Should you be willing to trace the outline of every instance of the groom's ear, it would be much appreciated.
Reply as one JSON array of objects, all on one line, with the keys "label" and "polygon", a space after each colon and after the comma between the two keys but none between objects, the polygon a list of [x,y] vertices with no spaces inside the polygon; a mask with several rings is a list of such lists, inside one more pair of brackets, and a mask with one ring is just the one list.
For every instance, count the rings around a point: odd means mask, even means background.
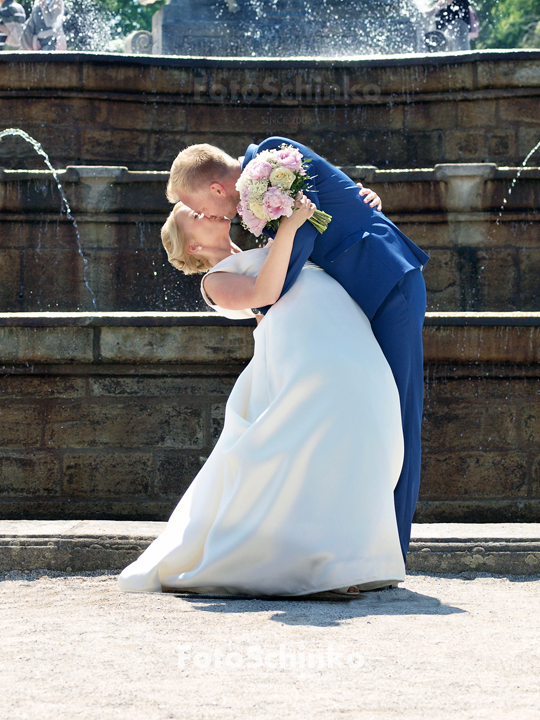
[{"label": "groom's ear", "polygon": [[213,182],[210,186],[210,191],[216,194],[224,196],[226,195],[226,191],[223,185],[218,182]]}]

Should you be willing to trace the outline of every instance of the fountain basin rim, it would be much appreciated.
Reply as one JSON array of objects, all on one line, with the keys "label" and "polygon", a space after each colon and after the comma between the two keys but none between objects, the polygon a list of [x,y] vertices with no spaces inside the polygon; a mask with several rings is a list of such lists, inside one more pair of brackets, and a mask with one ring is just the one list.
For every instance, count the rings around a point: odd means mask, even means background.
[{"label": "fountain basin rim", "polygon": [[[455,178],[477,177],[481,176],[486,180],[513,179],[519,171],[521,180],[540,179],[540,166],[513,167],[507,166],[498,166],[493,163],[442,163],[430,168],[381,168],[371,165],[355,165],[339,166],[342,171],[353,179],[369,182],[401,182],[406,178],[418,181],[441,181],[446,182]],[[81,166],[69,165],[64,169],[56,170],[60,181],[64,183],[76,183],[95,180],[102,181],[109,180],[114,183],[151,182],[166,183],[170,171],[129,170],[127,166]],[[0,182],[12,182],[32,180],[45,180],[53,177],[49,170],[37,169],[28,170],[4,169],[0,166]]]},{"label": "fountain basin rim", "polygon": [[[69,326],[103,327],[142,326],[151,327],[166,326],[242,326],[255,327],[255,320],[232,320],[211,312],[159,312],[151,311],[129,312],[60,312],[45,311],[39,312],[0,313],[0,327],[48,327]],[[483,312],[426,312],[425,326],[490,326],[513,327],[525,326],[540,327],[540,312]]]},{"label": "fountain basin rim", "polygon": [[175,67],[214,67],[218,68],[242,66],[259,70],[263,66],[269,68],[304,67],[356,67],[401,66],[459,64],[473,62],[504,60],[540,60],[540,49],[487,49],[452,53],[413,53],[386,55],[327,57],[298,56],[294,57],[210,57],[167,55],[133,55],[113,53],[67,51],[63,52],[33,51],[5,51],[0,54],[0,62],[11,63],[15,61],[41,63],[84,62],[93,63],[106,62],[107,64],[164,66]]}]

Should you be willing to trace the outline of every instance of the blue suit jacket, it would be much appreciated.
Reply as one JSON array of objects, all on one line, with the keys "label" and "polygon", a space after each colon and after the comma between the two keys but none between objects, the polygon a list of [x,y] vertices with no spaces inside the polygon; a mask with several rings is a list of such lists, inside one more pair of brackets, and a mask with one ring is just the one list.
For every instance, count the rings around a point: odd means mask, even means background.
[{"label": "blue suit jacket", "polygon": [[[305,193],[318,207],[331,215],[333,219],[324,233],[319,233],[309,221],[297,231],[282,295],[293,285],[306,261],[310,259],[321,267],[343,285],[371,320],[380,305],[403,275],[413,269],[425,265],[430,258],[405,235],[381,212],[369,207],[360,196],[358,187],[349,177],[306,146],[283,137],[270,137],[257,146],[253,144],[249,146],[244,157],[242,168],[261,151],[278,148],[283,143],[297,147],[304,157],[313,159],[307,168],[312,188]],[[264,314],[269,310],[268,306],[260,309]]]}]

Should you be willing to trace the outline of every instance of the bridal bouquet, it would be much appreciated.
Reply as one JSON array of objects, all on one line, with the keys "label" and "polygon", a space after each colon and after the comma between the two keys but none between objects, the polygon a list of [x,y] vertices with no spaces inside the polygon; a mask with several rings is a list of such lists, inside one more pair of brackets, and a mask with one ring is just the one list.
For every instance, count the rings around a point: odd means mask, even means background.
[{"label": "bridal bouquet", "polygon": [[[299,150],[290,145],[282,144],[279,149],[262,151],[247,164],[236,184],[236,188],[240,194],[240,201],[237,209],[242,221],[243,226],[258,238],[265,227],[277,231],[281,217],[290,217],[293,212],[296,194],[300,191],[309,188],[311,182],[304,167],[312,161],[303,157]],[[320,233],[324,232],[332,218],[326,213],[317,209],[309,220]]]}]

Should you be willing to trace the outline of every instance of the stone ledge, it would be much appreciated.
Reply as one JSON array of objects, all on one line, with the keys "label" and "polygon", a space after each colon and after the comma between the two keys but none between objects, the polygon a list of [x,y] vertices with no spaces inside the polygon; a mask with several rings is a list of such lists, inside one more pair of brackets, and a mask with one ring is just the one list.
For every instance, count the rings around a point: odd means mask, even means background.
[{"label": "stone ledge", "polygon": [[[370,165],[344,165],[338,167],[352,179],[372,183],[433,182],[453,183],[468,179],[495,180],[513,180],[519,171],[520,180],[536,180],[540,178],[540,168],[536,166],[518,167],[498,166],[494,163],[443,163],[432,167],[383,169]],[[64,184],[74,184],[91,182],[108,186],[112,184],[147,183],[156,183],[165,186],[169,177],[169,171],[133,171],[125,166],[75,166],[69,165],[64,169],[57,169],[58,179]],[[53,175],[49,170],[37,169],[5,169],[0,167],[0,182],[45,181],[53,181]]]},{"label": "stone ledge", "polygon": [[[121,313],[5,313],[0,315],[0,361],[4,366],[28,364],[39,366],[49,364],[157,364],[195,364],[246,363],[252,358],[254,320],[239,321],[222,318],[213,313]],[[467,312],[427,313],[424,335],[425,363],[476,364],[506,364],[535,365],[540,362],[540,312],[483,313]]]},{"label": "stone ledge", "polygon": [[51,64],[85,62],[121,66],[142,66],[172,68],[199,68],[204,67],[221,69],[242,67],[255,69],[268,68],[311,67],[315,68],[354,67],[398,67],[422,65],[453,65],[480,62],[528,60],[533,61],[540,59],[540,49],[486,49],[465,52],[447,53],[412,53],[388,55],[362,56],[350,56],[342,59],[331,57],[288,57],[284,58],[258,57],[204,57],[169,55],[134,55],[114,53],[69,51],[50,53],[42,53],[25,51],[3,52],[0,61],[6,64],[30,63],[35,64]]},{"label": "stone ledge", "polygon": [[[17,521],[0,521],[0,572],[12,570],[30,570],[39,568],[70,572],[119,569],[134,561],[147,546],[165,529],[165,522],[110,521],[53,521],[21,520]],[[413,524],[412,538],[408,558],[408,571],[429,573],[455,573],[475,571],[501,575],[514,574],[531,576],[540,572],[540,523],[467,524],[463,523],[442,523],[438,524]]]}]

